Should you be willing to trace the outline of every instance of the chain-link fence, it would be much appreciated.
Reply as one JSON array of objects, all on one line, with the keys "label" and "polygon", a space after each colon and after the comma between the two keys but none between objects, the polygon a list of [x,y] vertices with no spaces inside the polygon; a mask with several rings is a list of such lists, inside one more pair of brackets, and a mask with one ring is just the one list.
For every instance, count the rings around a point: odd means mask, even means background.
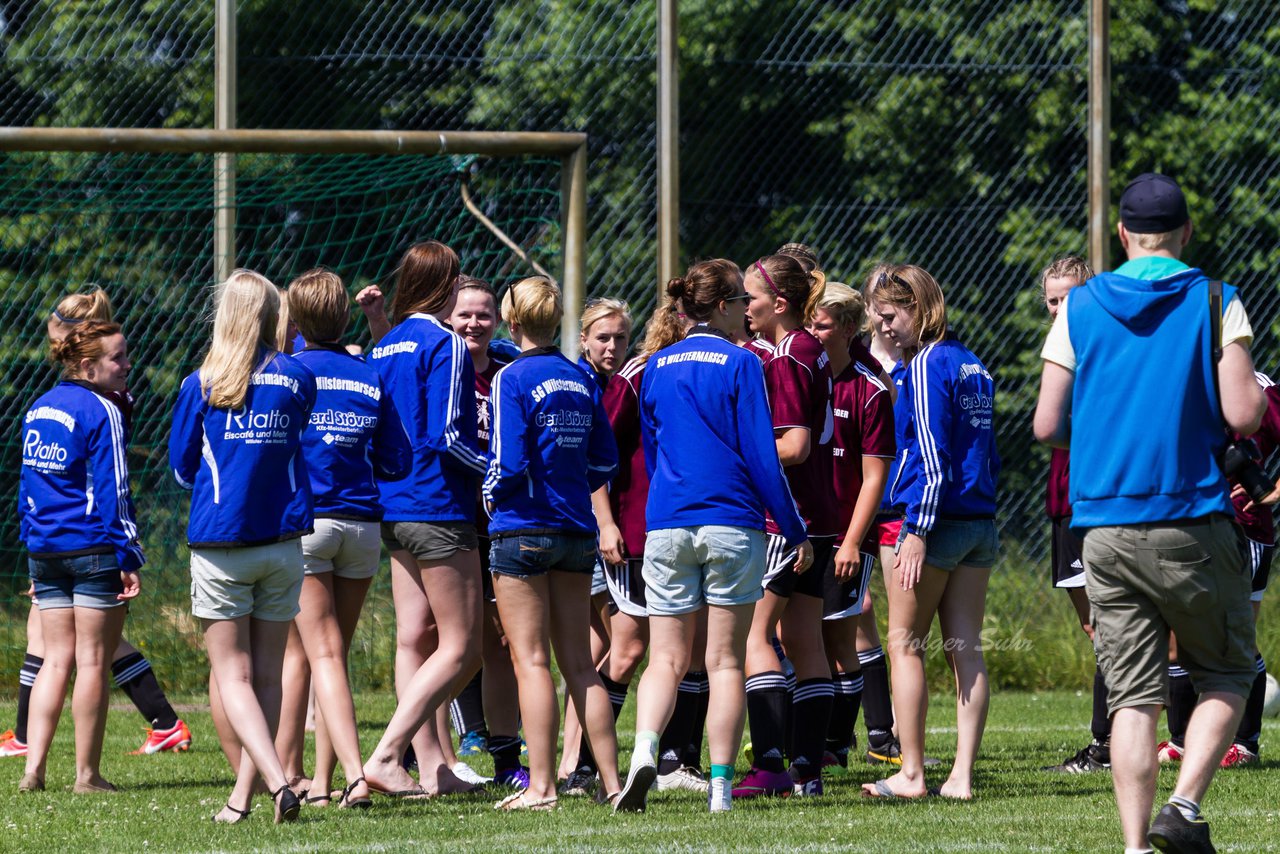
[{"label": "chain-link fence", "polygon": [[[879,259],[920,262],[943,282],[957,331],[997,376],[1006,578],[1014,623],[1066,608],[1045,591],[1047,546],[1041,508],[1046,453],[1031,440],[1030,425],[1047,316],[1037,297],[1037,272],[1057,255],[1086,249],[1087,1],[1083,0],[797,0],[792,2],[686,0],[680,4],[682,258],[724,255],[745,263],[792,239],[816,246],[833,278],[856,284]],[[412,2],[241,0],[238,13],[240,127],[544,130],[581,130],[590,134],[589,292],[624,295],[642,316],[652,307],[655,273],[656,4],[602,0],[463,0]],[[1280,369],[1272,270],[1280,244],[1280,61],[1277,0],[1125,0],[1112,16],[1113,199],[1132,174],[1156,168],[1178,177],[1188,192],[1197,231],[1187,258],[1242,288],[1258,334],[1255,355],[1261,370]],[[163,4],[66,4],[0,0],[0,124],[210,126],[212,119],[212,0],[176,0]],[[5,567],[18,567],[18,550],[7,542]]]}]

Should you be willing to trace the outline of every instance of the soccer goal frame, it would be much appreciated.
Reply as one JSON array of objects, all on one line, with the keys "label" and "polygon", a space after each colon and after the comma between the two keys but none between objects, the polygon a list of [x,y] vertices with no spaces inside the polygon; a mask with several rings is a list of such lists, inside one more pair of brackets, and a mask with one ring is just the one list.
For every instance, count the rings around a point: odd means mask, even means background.
[{"label": "soccer goal frame", "polygon": [[[264,154],[477,155],[499,158],[527,156],[553,156],[561,158],[561,223],[563,232],[562,275],[564,314],[561,330],[562,351],[575,358],[579,347],[578,325],[585,296],[586,257],[587,139],[586,133],[552,132],[417,131],[355,130],[340,131],[255,129],[210,130],[206,129],[23,128],[0,127],[0,151],[58,152],[200,153],[217,155]],[[235,268],[235,161],[229,156],[215,167],[210,198],[215,217],[213,256],[215,279],[222,280]]]}]

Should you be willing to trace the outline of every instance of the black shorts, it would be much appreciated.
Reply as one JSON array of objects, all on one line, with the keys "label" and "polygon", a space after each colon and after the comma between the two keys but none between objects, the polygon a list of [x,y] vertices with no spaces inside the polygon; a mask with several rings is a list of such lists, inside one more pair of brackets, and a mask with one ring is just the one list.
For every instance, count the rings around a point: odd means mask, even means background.
[{"label": "black shorts", "polygon": [[1052,565],[1053,587],[1058,588],[1085,588],[1085,572],[1082,558],[1083,538],[1070,529],[1071,517],[1052,520]]},{"label": "black shorts", "polygon": [[605,563],[604,568],[608,590],[615,610],[636,618],[647,617],[645,583],[642,573],[643,558],[630,558],[617,565]]},{"label": "black shorts", "polygon": [[801,575],[794,572],[797,553],[795,549],[786,549],[784,537],[776,534],[767,534],[766,557],[766,572],[763,583],[764,589],[785,599],[796,593],[824,599],[824,570],[834,548],[835,536],[813,537],[809,538],[814,554],[813,565]]},{"label": "black shorts", "polygon": [[872,573],[876,559],[874,555],[864,551],[860,552],[859,568],[854,577],[842,581],[835,578],[836,554],[838,550],[833,548],[823,571],[823,596],[824,602],[823,619],[833,621],[859,616],[862,611],[862,605]]},{"label": "black shorts", "polygon": [[1260,602],[1268,585],[1269,577],[1275,546],[1256,542],[1246,537],[1245,541],[1248,551],[1248,557],[1252,580],[1251,593],[1251,601]]}]

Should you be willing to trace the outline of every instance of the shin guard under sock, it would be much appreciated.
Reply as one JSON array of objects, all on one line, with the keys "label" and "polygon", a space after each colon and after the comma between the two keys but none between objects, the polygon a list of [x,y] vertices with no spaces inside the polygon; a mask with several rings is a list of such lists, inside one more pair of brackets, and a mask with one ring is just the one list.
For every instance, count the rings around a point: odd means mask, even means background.
[{"label": "shin guard under sock", "polygon": [[678,769],[683,763],[684,754],[691,740],[694,718],[696,714],[699,696],[699,684],[696,673],[688,672],[679,684],[672,716],[661,735],[658,748],[658,774],[668,774]]},{"label": "shin guard under sock", "polygon": [[860,672],[855,671],[851,673],[837,672],[833,681],[834,693],[826,739],[826,750],[837,755],[848,751],[853,742],[855,725],[863,691],[864,680]]},{"label": "shin guard under sock", "polygon": [[858,653],[864,684],[862,703],[865,724],[868,734],[868,747],[883,747],[893,739],[892,732],[894,722],[886,660],[882,646],[877,646]]},{"label": "shin guard under sock", "polygon": [[483,691],[482,687],[483,669],[480,669],[452,702],[449,709],[452,725],[460,737],[473,732],[487,738],[488,734],[483,709]]},{"label": "shin guard under sock", "polygon": [[834,688],[831,678],[815,678],[798,681],[795,689],[794,710],[795,751],[792,757],[792,765],[794,772],[800,780],[810,779],[820,773],[834,694]]},{"label": "shin guard under sock", "polygon": [[1259,742],[1261,733],[1266,684],[1266,663],[1259,652],[1256,656],[1256,675],[1244,708],[1244,712],[1233,742],[1243,746],[1256,755],[1259,751]]},{"label": "shin guard under sock", "polygon": [[1171,742],[1180,749],[1184,747],[1184,738],[1191,715],[1198,700],[1198,696],[1192,684],[1189,674],[1175,662],[1169,665],[1168,670],[1170,689],[1170,704],[1167,710],[1167,723]]},{"label": "shin guard under sock", "polygon": [[128,696],[149,724],[158,729],[167,730],[176,725],[178,718],[155,677],[150,662],[140,653],[134,652],[112,662],[111,669],[115,682]]},{"label": "shin guard under sock", "polygon": [[31,691],[43,662],[43,658],[27,653],[25,657],[19,676],[18,704],[14,730],[16,740],[25,744],[27,740],[27,728]]},{"label": "shin guard under sock", "polygon": [[780,672],[765,672],[746,679],[746,701],[755,767],[772,772],[784,771],[784,753],[786,730],[786,721],[791,703],[790,697],[786,689],[786,677]]}]

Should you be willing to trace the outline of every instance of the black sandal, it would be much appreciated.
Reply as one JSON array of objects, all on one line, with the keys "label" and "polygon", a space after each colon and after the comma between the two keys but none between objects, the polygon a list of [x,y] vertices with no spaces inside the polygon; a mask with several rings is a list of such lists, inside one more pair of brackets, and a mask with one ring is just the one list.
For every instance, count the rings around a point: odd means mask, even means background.
[{"label": "black sandal", "polygon": [[328,794],[320,794],[322,795],[312,796],[309,795],[302,799],[305,805],[314,806],[322,803],[327,804],[331,803],[332,799],[332,796]]},{"label": "black sandal", "polygon": [[252,809],[246,809],[242,810],[232,806],[229,802],[225,804],[225,809],[237,814],[239,818],[229,821],[220,821],[217,814],[211,816],[211,820],[217,823],[236,824],[248,818]]},{"label": "black sandal", "polygon": [[350,799],[351,792],[361,783],[366,781],[364,776],[360,776],[345,787],[339,800],[339,808],[352,808],[364,810],[372,807],[372,800],[367,796],[353,800]]},{"label": "black sandal", "polygon": [[298,820],[301,803],[295,792],[286,784],[270,794],[279,812],[275,820],[276,823],[291,822]]}]

